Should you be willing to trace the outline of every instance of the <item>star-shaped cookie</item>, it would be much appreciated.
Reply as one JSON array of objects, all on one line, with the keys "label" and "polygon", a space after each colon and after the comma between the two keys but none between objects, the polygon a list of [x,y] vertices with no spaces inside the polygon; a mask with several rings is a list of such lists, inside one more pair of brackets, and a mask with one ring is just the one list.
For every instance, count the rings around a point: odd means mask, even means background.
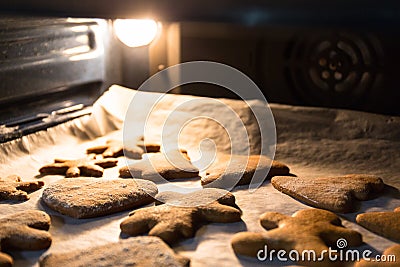
[{"label": "star-shaped cookie", "polygon": [[[39,250],[48,248],[51,244],[52,240],[51,235],[47,232],[50,226],[50,218],[45,212],[34,210],[27,210],[29,211],[24,211],[0,217],[0,251],[3,251],[8,249],[29,250]],[[12,258],[6,254],[0,252],[0,262],[4,264],[3,266],[12,266]]]},{"label": "star-shaped cookie", "polygon": [[361,201],[370,199],[374,197],[378,194],[383,191],[384,185],[382,179],[373,175],[355,174],[345,175],[346,176],[330,177],[306,178],[285,176],[275,177],[271,179],[272,185],[278,190],[298,200],[315,207],[329,210],[334,212],[345,213],[354,211],[356,202],[357,200]]},{"label": "star-shaped cookie", "polygon": [[130,158],[135,159],[141,159],[144,152],[143,148],[139,147],[141,146],[136,146],[128,148],[129,147],[124,146],[123,142],[116,140],[108,140],[105,145],[96,146],[89,148],[85,151],[89,154],[101,154],[105,158],[118,158],[116,157],[124,156],[124,148],[125,150],[125,155]]},{"label": "star-shaped cookie", "polygon": [[373,258],[368,261],[368,260],[363,259],[355,264],[354,267],[397,267],[399,266],[400,252],[400,245],[398,244],[390,247],[385,250],[382,255],[386,256],[384,257],[380,256],[379,261],[377,261]]},{"label": "star-shaped cookie", "polygon": [[193,166],[184,153],[178,150],[168,151],[166,154],[162,153],[158,153],[148,158],[134,163],[128,166],[122,167],[119,171],[120,177],[125,178],[131,178],[131,177],[144,179],[149,180],[156,182],[162,182],[163,179],[168,180],[188,178],[194,178],[198,177],[199,171],[195,166]]},{"label": "star-shaped cookie", "polygon": [[268,157],[261,155],[252,155],[248,156],[242,155],[231,155],[219,154],[216,160],[206,171],[206,176],[201,179],[202,185],[206,185],[218,180],[218,184],[220,184],[235,178],[239,180],[236,185],[242,185],[250,183],[256,171],[266,178],[278,175],[288,175],[290,171],[288,166],[280,162],[272,160],[272,162]]},{"label": "star-shaped cookie", "polygon": [[110,158],[102,159],[85,158],[83,159],[73,160],[55,159],[53,164],[49,164],[44,166],[39,170],[40,174],[45,175],[64,175],[69,178],[72,177],[86,176],[91,177],[101,177],[103,174],[104,168],[108,168],[112,167],[117,166],[118,160]]},{"label": "star-shaped cookie", "polygon": [[22,201],[30,199],[28,193],[34,192],[34,191],[38,190],[44,186],[44,181],[29,181],[23,182],[20,177],[15,175],[12,175],[5,178],[0,178],[0,200],[15,200]]},{"label": "star-shaped cookie", "polygon": [[[214,222],[221,223],[237,222],[241,220],[241,212],[235,203],[235,197],[227,191],[220,189],[209,188],[186,195],[168,192],[158,194],[155,198],[161,200],[166,201],[170,204],[162,204],[159,202],[157,206],[148,207],[136,210],[129,214],[129,217],[122,222],[120,226],[123,233],[134,236],[147,233],[151,236],[157,236],[164,240],[167,244],[173,244],[184,238],[191,238],[202,225]],[[198,203],[204,203],[205,199],[211,202],[199,206]]]},{"label": "star-shaped cookie", "polygon": [[334,248],[339,244],[339,239],[344,245],[340,248],[358,246],[362,244],[362,238],[361,234],[353,230],[345,228],[341,225],[341,220],[333,213],[325,210],[317,209],[306,209],[297,212],[290,216],[275,212],[267,212],[260,216],[260,223],[268,232],[243,232],[235,234],[231,241],[232,247],[236,254],[253,257],[260,256],[270,258],[272,249],[276,252],[280,250],[284,250],[287,256],[292,251],[297,251],[301,256],[304,251],[311,251],[315,252],[315,257],[323,259],[321,262],[306,259],[303,261],[300,257],[298,263],[304,263],[315,266],[326,266],[334,263],[330,262],[327,254],[322,251],[328,251],[329,247]]},{"label": "star-shaped cookie", "polygon": [[370,212],[358,214],[356,218],[356,222],[361,225],[365,228],[377,234],[400,243],[400,206],[393,211],[381,212]]}]

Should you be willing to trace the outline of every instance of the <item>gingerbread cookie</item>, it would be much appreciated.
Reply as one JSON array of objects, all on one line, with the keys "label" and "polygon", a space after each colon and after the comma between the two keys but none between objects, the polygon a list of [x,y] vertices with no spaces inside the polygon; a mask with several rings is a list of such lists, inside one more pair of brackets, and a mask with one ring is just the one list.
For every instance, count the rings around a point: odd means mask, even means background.
[{"label": "gingerbread cookie", "polygon": [[118,160],[116,159],[109,159],[111,158],[103,159],[87,158],[85,159],[71,160],[55,159],[53,164],[49,164],[42,167],[39,171],[42,175],[64,175],[69,178],[72,177],[86,176],[91,177],[101,177],[103,174],[104,168],[108,168],[117,166]]},{"label": "gingerbread cookie", "polygon": [[290,216],[275,212],[268,212],[261,215],[260,220],[261,225],[268,231],[259,233],[253,232],[243,232],[235,234],[231,240],[231,244],[235,253],[246,256],[255,257],[260,255],[260,250],[262,255],[269,259],[271,255],[267,253],[273,251],[285,250],[287,256],[290,251],[297,251],[301,256],[304,251],[314,251],[317,258],[323,257],[325,261],[302,261],[301,257],[298,262],[302,264],[313,265],[326,266],[333,263],[329,262],[328,254],[323,255],[323,251],[328,251],[329,247],[335,247],[340,240],[345,240],[349,247],[362,245],[362,238],[361,234],[353,230],[347,229],[342,226],[340,218],[333,213],[325,210],[317,209],[306,209],[297,212]]},{"label": "gingerbread cookie", "polygon": [[393,211],[383,212],[369,212],[361,214],[358,214],[356,218],[356,222],[365,228],[377,234],[400,243],[400,206]]},{"label": "gingerbread cookie", "polygon": [[119,241],[120,242],[99,246],[91,247],[86,249],[73,251],[60,254],[50,254],[40,259],[40,267],[61,266],[113,266],[117,267],[140,266],[189,266],[189,259],[188,259],[177,254],[158,237],[142,236],[144,237],[137,237]]},{"label": "gingerbread cookie", "polygon": [[[51,244],[52,241],[51,236],[48,232],[50,225],[50,218],[45,212],[34,210],[28,210],[5,216],[0,218],[0,250],[14,249],[23,250],[39,250],[48,248]],[[12,266],[12,258],[6,254],[0,252],[0,266]]]},{"label": "gingerbread cookie", "polygon": [[129,148],[124,146],[124,145],[121,141],[115,140],[108,140],[105,145],[103,145],[92,147],[87,149],[87,153],[90,154],[94,153],[95,154],[101,154],[105,158],[116,158],[124,155],[130,158],[135,159],[141,159],[144,152],[143,148],[142,148],[138,146],[131,147]]},{"label": "gingerbread cookie", "polygon": [[204,185],[211,183],[217,180],[221,181],[223,183],[225,179],[229,179],[236,178],[240,179],[236,185],[242,185],[250,183],[256,171],[263,175],[270,177],[278,175],[288,175],[290,171],[286,165],[277,161],[271,161],[268,157],[261,155],[252,155],[248,156],[240,155],[219,155],[217,159],[206,171],[206,176],[201,179],[201,184]]},{"label": "gingerbread cookie", "polygon": [[15,200],[22,201],[30,199],[28,193],[34,192],[34,191],[38,190],[44,186],[44,181],[31,181],[23,182],[20,177],[15,175],[12,175],[5,178],[0,178],[0,200]]},{"label": "gingerbread cookie", "polygon": [[284,176],[272,178],[271,183],[276,189],[296,199],[312,206],[329,210],[334,212],[345,213],[354,211],[356,202],[356,200],[362,201],[370,199],[379,193],[383,191],[384,184],[381,178],[373,175],[353,174],[344,176],[334,177],[306,178]]},{"label": "gingerbread cookie", "polygon": [[132,177],[136,178],[140,178],[157,182],[161,182],[164,180],[162,178],[169,180],[187,178],[193,178],[198,177],[199,171],[196,167],[191,164],[191,163],[183,153],[177,150],[175,151],[168,151],[167,154],[158,153],[151,157],[121,168],[119,171],[120,177],[124,178],[128,178]]},{"label": "gingerbread cookie", "polygon": [[400,262],[400,245],[398,244],[390,247],[384,251],[382,255],[384,255],[387,257],[382,257],[378,258],[382,261],[377,261],[373,258],[369,261],[363,259],[359,262],[358,262],[353,266],[358,267],[398,267]]},{"label": "gingerbread cookie", "polygon": [[[183,195],[169,192],[158,194],[155,199],[161,199],[166,201],[170,204],[162,204],[155,206],[139,209],[130,213],[129,217],[122,222],[120,226],[123,233],[134,236],[147,233],[151,236],[158,236],[169,244],[173,244],[184,238],[191,238],[202,225],[213,222],[222,223],[237,222],[241,220],[241,212],[235,203],[235,197],[227,191],[219,189],[209,188],[184,196]],[[210,203],[198,206],[198,203],[202,203],[205,199],[211,200]],[[173,204],[178,206],[170,205]]]},{"label": "gingerbread cookie", "polygon": [[130,180],[121,179],[115,180],[100,180],[93,178],[78,178],[76,179],[64,179],[50,185],[43,191],[42,198],[43,202],[49,207],[54,210],[74,218],[88,218],[102,216],[130,209],[154,202],[153,196],[157,194],[157,188],[155,184],[149,181],[132,179]]},{"label": "gingerbread cookie", "polygon": [[153,153],[160,152],[160,144],[154,143],[156,142],[151,142],[145,141],[144,136],[140,137],[137,143],[137,145],[145,151],[145,153]]},{"label": "gingerbread cookie", "polygon": [[3,253],[0,252],[0,267],[9,267],[13,266],[14,260],[13,262],[13,258],[10,255]]}]

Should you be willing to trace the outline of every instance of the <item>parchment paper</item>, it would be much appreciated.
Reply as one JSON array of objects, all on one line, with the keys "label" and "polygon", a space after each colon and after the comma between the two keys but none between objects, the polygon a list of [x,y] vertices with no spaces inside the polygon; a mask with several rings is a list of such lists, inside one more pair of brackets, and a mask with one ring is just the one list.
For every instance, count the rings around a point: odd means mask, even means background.
[{"label": "parchment paper", "polygon": [[[307,176],[338,175],[352,173],[368,173],[380,175],[388,186],[384,196],[361,203],[359,212],[341,215],[345,226],[362,232],[365,244],[359,250],[369,249],[378,254],[393,243],[362,228],[355,223],[356,214],[367,211],[391,210],[400,205],[400,196],[396,188],[400,188],[400,118],[350,111],[331,109],[298,107],[270,104],[277,128],[277,142],[276,159],[282,161],[290,166],[291,172],[299,176]],[[103,143],[110,138],[122,138],[122,127],[128,107],[132,99],[138,92],[113,85],[96,103],[93,108],[93,114],[20,139],[0,145],[0,177],[12,174],[18,174],[26,180],[35,179],[43,179],[47,185],[64,177],[54,176],[37,177],[39,168],[43,165],[52,162],[54,158],[77,158],[84,157],[86,148]],[[242,222],[230,224],[210,224],[201,228],[194,238],[184,241],[173,247],[177,252],[191,258],[191,266],[251,266],[284,265],[292,263],[268,262],[259,262],[255,259],[235,256],[230,246],[230,240],[233,234],[242,231],[264,231],[258,222],[258,217],[267,210],[291,214],[307,206],[277,191],[267,181],[257,191],[250,193],[247,186],[238,187],[234,191],[238,204],[243,211]],[[46,211],[53,218],[50,230],[54,241],[48,250],[30,252],[10,251],[15,260],[15,266],[38,266],[37,261],[42,254],[62,252],[115,242],[124,237],[120,235],[119,223],[128,215],[129,211],[117,213],[113,215],[92,219],[73,219],[48,209],[40,200],[43,189],[30,194],[30,201],[21,203],[1,202],[0,207],[0,216],[28,209],[37,209]],[[231,151],[230,140],[240,140],[241,136],[236,136],[235,132],[227,134],[218,124],[205,119],[196,121],[183,132],[179,144],[189,150],[189,155],[195,160],[202,157],[200,141],[207,137],[213,139],[217,152],[227,152]],[[156,115],[154,120],[149,122],[149,129],[145,139],[159,141],[163,118],[167,117],[171,110],[188,100],[199,99],[191,96],[169,95],[155,108]],[[249,111],[249,107],[239,100],[221,100],[228,105],[239,115],[249,134],[250,146],[243,146],[243,154],[249,149],[251,153],[259,153],[261,142],[254,118]],[[182,111],[182,116],[188,116],[205,111],[220,115],[224,111],[211,99],[207,104],[201,103],[186,107]],[[117,168],[105,169],[104,179],[115,179],[118,175],[118,168],[128,163],[121,157]],[[139,106],[134,109],[138,116],[130,124],[141,123],[144,119]],[[196,180],[175,183],[186,186],[200,187],[200,182]],[[256,109],[264,108],[262,102],[250,100],[249,105]],[[139,93],[148,95],[148,104],[160,94],[150,93]],[[227,116],[227,123],[234,128],[236,122]],[[268,139],[264,145],[270,145]]]}]

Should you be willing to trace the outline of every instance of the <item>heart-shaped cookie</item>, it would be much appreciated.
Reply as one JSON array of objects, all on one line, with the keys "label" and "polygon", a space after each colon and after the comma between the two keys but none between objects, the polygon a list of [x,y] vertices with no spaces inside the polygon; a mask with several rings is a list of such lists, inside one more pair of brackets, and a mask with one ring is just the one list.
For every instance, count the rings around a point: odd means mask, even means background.
[{"label": "heart-shaped cookie", "polygon": [[355,174],[345,175],[346,176],[330,177],[306,178],[285,176],[275,177],[271,179],[272,185],[278,190],[292,197],[309,205],[341,213],[345,213],[354,211],[357,200],[366,200],[370,199],[379,193],[383,191],[384,185],[382,179],[373,175]]},{"label": "heart-shaped cookie", "polygon": [[43,191],[42,198],[43,202],[52,209],[68,216],[76,218],[88,218],[102,216],[152,203],[154,200],[153,198],[158,192],[156,185],[150,181],[133,179],[101,180],[94,178],[79,178],[75,179],[63,179],[50,185]]},{"label": "heart-shaped cookie", "polygon": [[400,243],[400,206],[393,211],[381,212],[370,212],[358,214],[356,218],[357,223],[361,225],[365,228],[377,234]]}]

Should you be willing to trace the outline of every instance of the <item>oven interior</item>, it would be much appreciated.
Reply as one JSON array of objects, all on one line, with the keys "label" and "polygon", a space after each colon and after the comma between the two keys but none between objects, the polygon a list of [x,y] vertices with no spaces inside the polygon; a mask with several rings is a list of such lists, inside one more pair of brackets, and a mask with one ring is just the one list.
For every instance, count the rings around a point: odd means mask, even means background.
[{"label": "oven interior", "polygon": [[[294,3],[290,1],[223,1],[216,3],[209,1],[182,3],[178,1],[113,1],[112,6],[106,1],[86,1],[79,4],[71,1],[25,1],[1,2],[0,35],[0,121],[1,163],[0,176],[19,170],[19,175],[35,179],[39,167],[59,156],[79,158],[89,146],[101,144],[111,138],[122,138],[125,113],[133,96],[141,84],[154,74],[176,64],[193,61],[214,61],[232,66],[250,77],[260,89],[269,103],[275,120],[277,141],[275,157],[289,165],[293,174],[300,176],[331,176],[357,172],[376,174],[384,179],[386,186],[384,196],[360,204],[358,213],[340,214],[344,225],[363,233],[364,243],[358,250],[370,249],[376,255],[395,242],[371,233],[354,222],[359,212],[389,210],[399,207],[400,127],[397,80],[397,65],[400,58],[399,9],[395,0],[384,5],[373,1],[362,1],[327,3],[323,6],[313,1]],[[308,207],[276,191],[268,181],[252,195],[244,186],[232,190],[243,213],[243,222],[229,225],[219,224],[204,226],[195,238],[173,245],[174,251],[191,259],[192,266],[211,266],[225,264],[232,266],[265,266],[265,262],[236,256],[228,243],[233,234],[242,231],[264,231],[258,223],[258,217],[267,210],[290,214]],[[48,209],[40,200],[41,191],[33,193],[28,203],[1,203],[0,215],[28,209],[39,209],[51,214],[53,243],[49,251],[30,252],[10,251],[16,266],[38,266],[38,260],[43,254],[63,252],[121,240],[119,225],[129,212],[93,219],[75,220]],[[239,96],[223,87],[204,83],[193,83],[174,88],[165,104],[155,113],[162,118],[173,104],[200,96],[225,99],[240,111]],[[151,43],[137,47],[128,47],[116,33],[116,19],[151,18],[157,20],[157,33]],[[206,128],[204,123],[192,128],[186,139],[189,153],[196,155],[201,138],[213,136],[217,142],[223,140],[215,127]],[[161,129],[154,121],[152,138],[159,141]],[[118,168],[105,171],[106,177],[118,177]],[[61,179],[56,176],[43,177],[46,185]],[[197,181],[183,181],[176,184],[195,186]],[[200,104],[184,112],[203,109]],[[286,265],[277,260],[272,265]],[[216,254],[209,258],[210,250]],[[119,165],[126,163],[119,159]]]}]

